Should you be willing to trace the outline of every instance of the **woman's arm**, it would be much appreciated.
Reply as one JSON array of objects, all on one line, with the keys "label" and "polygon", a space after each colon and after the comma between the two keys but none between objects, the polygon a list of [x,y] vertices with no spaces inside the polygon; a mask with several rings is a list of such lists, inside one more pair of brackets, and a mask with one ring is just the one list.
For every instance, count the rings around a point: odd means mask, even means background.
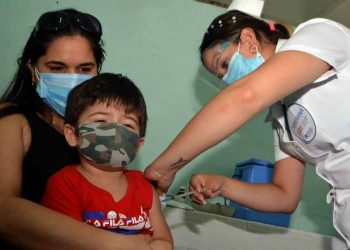
[{"label": "woman's arm", "polygon": [[25,118],[21,115],[11,115],[0,119],[0,136],[1,140],[0,147],[0,238],[23,248],[42,249],[151,249],[147,241],[140,238],[130,239],[131,236],[123,236],[87,225],[34,203],[19,197],[21,188],[22,162],[26,152],[30,144],[30,133],[29,126]]},{"label": "woman's arm", "polygon": [[291,93],[311,83],[329,69],[329,65],[323,61],[307,53],[295,51],[285,51],[274,55],[255,71],[239,80],[234,84],[227,87],[203,107],[191,120],[162,154],[149,166],[145,169],[145,176],[149,179],[156,182],[160,192],[166,192],[175,176],[176,172],[194,158],[206,150],[220,142],[230,135],[264,109]]},{"label": "woman's arm", "polygon": [[279,161],[275,165],[273,179],[272,183],[262,184],[244,182],[221,175],[205,174],[196,174],[192,176],[190,183],[190,189],[198,192],[191,196],[193,200],[198,203],[204,203],[205,199],[221,196],[256,210],[268,212],[286,212],[290,213],[295,210],[300,200],[304,176],[304,163],[292,157],[289,157]]},{"label": "woman's arm", "polygon": [[152,186],[153,192],[153,198],[152,207],[150,211],[150,221],[154,231],[153,233],[152,240],[151,244],[152,248],[157,249],[163,250],[170,249],[168,250],[173,249],[173,239],[169,228],[162,212],[159,198],[158,194],[154,188]]},{"label": "woman's arm", "polygon": [[23,248],[40,249],[131,249],[151,249],[147,241],[138,237],[121,235],[87,225],[64,215],[21,198],[7,195],[0,195],[0,208],[1,218],[0,233],[2,238]]}]

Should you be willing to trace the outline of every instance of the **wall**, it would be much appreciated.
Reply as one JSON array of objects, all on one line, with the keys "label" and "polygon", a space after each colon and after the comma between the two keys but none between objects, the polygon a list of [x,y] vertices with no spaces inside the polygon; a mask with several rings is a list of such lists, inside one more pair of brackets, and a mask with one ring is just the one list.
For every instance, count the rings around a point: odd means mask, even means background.
[{"label": "wall", "polygon": [[[350,5],[345,2],[349,2],[345,0],[286,0],[282,1],[278,0],[264,0],[265,2],[263,11],[262,16],[269,19],[276,20],[282,20],[292,25],[296,25],[309,19],[316,17],[331,17],[335,20],[349,26],[349,20],[347,15]],[[344,11],[337,10],[337,8],[340,8]]]},{"label": "wall", "polygon": [[[224,11],[224,9],[206,4],[188,0],[102,0],[98,1],[86,0],[34,0],[28,1],[13,0],[0,2],[0,13],[3,20],[0,24],[1,37],[0,42],[0,52],[3,62],[0,72],[0,92],[5,89],[16,68],[16,60],[19,56],[26,40],[39,15],[45,11],[69,7],[73,7],[96,15],[103,25],[103,38],[107,55],[103,71],[123,73],[133,80],[144,93],[148,107],[149,119],[146,143],[133,164],[134,168],[143,169],[162,151],[189,120],[217,91],[213,84],[215,78],[207,73],[200,63],[198,49],[205,30],[213,18]],[[180,185],[187,185],[190,175],[195,172],[211,172],[232,176],[235,164],[253,157],[273,161],[271,127],[263,122],[266,112],[262,112],[244,127],[220,144],[195,159],[184,169],[179,172],[170,191],[174,194]],[[312,168],[308,167],[302,200],[293,217],[291,227],[320,233],[334,234],[331,224],[331,209],[325,202],[327,187],[314,173]]]}]

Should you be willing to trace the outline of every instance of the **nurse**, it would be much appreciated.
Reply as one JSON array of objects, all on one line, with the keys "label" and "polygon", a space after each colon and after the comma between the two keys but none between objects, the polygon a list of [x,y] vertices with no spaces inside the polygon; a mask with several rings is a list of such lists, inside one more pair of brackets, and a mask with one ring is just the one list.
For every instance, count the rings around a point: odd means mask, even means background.
[{"label": "nurse", "polygon": [[307,162],[315,167],[315,172],[331,186],[326,200],[333,205],[334,227],[344,241],[344,246],[337,249],[350,249],[350,79],[350,29],[333,21],[321,18],[312,19],[298,26],[289,40],[287,32],[283,26],[265,22],[236,10],[232,10],[215,18],[204,35],[200,49],[202,62],[208,71],[222,79],[228,86],[202,108],[185,127],[168,147],[146,170],[145,176],[156,183],[160,192],[166,192],[174,179],[176,172],[197,156],[228,137],[264,109],[270,107],[267,119],[273,125],[275,157],[275,170],[272,184],[251,184],[220,175],[198,174],[192,176],[189,189],[197,191],[193,196],[193,200],[199,203],[204,203],[205,199],[220,196],[226,197],[250,208],[262,211],[291,213],[296,209],[301,196],[305,165]]}]

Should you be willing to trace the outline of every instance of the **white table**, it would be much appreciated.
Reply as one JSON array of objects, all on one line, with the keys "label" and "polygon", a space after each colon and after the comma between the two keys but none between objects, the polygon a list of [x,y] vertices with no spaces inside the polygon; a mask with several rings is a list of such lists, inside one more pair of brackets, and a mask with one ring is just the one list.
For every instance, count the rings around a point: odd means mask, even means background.
[{"label": "white table", "polygon": [[332,243],[332,237],[293,229],[284,228],[242,220],[214,214],[197,211],[192,211],[180,208],[170,207],[163,208],[163,212],[173,235],[176,250],[224,250],[228,249],[247,250],[253,250],[257,249],[262,250],[330,250]]}]

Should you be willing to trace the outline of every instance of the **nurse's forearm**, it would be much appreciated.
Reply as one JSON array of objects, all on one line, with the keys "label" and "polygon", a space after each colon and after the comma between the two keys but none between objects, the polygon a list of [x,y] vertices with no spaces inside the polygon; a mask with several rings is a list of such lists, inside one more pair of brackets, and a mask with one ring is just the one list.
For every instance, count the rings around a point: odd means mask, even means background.
[{"label": "nurse's forearm", "polygon": [[227,177],[223,177],[223,189],[221,195],[251,208],[262,211],[275,212],[292,212],[296,209],[301,197],[301,194],[304,180],[305,164],[296,158],[289,157],[274,163],[274,167],[272,183],[264,184],[249,183],[240,181]]},{"label": "nurse's forearm", "polygon": [[177,171],[198,155],[225,139],[264,108],[263,104],[259,100],[260,98],[245,88],[240,87],[241,86],[233,86],[229,91],[224,91],[211,101],[198,113],[191,120],[168,147],[157,159],[152,165],[162,166],[166,166],[170,169]]},{"label": "nurse's forearm", "polygon": [[150,249],[148,244],[140,238],[130,240],[130,236],[126,236],[110,232],[90,226],[36,204],[21,198],[0,195],[0,234],[1,238],[11,242],[23,248],[38,249],[130,249]]},{"label": "nurse's forearm", "polygon": [[220,195],[234,201],[252,209],[267,212],[284,212],[289,213],[293,212],[296,208],[299,200],[290,195],[282,188],[272,183],[263,184],[242,182],[238,180],[227,177],[222,177],[225,178],[223,191]]}]

